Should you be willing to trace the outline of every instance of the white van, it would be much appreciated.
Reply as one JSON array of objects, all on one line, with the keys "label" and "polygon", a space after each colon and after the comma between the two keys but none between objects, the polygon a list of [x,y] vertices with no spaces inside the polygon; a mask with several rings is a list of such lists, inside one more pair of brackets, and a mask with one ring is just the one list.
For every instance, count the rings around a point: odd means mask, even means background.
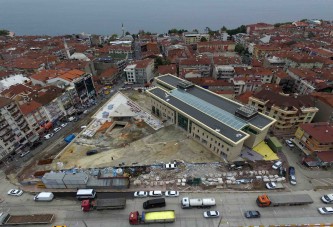
[{"label": "white van", "polygon": [[93,189],[79,189],[77,192],[76,196],[78,200],[87,199],[94,199],[96,195],[96,191]]},{"label": "white van", "polygon": [[37,201],[52,201],[54,197],[53,193],[51,192],[40,192],[40,193],[35,196],[34,195],[34,200]]}]

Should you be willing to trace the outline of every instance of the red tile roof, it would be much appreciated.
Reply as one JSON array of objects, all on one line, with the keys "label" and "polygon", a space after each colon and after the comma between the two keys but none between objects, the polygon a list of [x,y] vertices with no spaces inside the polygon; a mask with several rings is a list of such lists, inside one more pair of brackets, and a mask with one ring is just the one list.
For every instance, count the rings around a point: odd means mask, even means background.
[{"label": "red tile roof", "polygon": [[24,115],[28,115],[28,114],[33,112],[42,106],[41,104],[33,100],[31,101],[19,106],[19,107]]},{"label": "red tile roof", "polygon": [[331,151],[327,151],[317,152],[317,156],[322,162],[326,162],[330,163],[333,162],[333,150]]},{"label": "red tile roof", "polygon": [[73,70],[72,70],[65,72],[61,75],[58,77],[64,79],[71,82],[75,79],[80,78],[83,74],[84,76],[85,72],[80,70],[75,69]]},{"label": "red tile roof", "polygon": [[170,64],[172,65],[162,65],[158,66],[158,73],[162,75],[167,74],[169,73],[173,75],[177,75],[177,68],[175,64]]},{"label": "red tile roof", "polygon": [[325,103],[333,108],[333,95],[332,93],[320,92],[314,92],[310,94],[313,96],[313,97],[318,99]]},{"label": "red tile roof", "polygon": [[333,143],[333,125],[326,122],[322,122],[324,123],[313,123],[301,124],[299,127],[302,129],[314,139],[320,143]]}]

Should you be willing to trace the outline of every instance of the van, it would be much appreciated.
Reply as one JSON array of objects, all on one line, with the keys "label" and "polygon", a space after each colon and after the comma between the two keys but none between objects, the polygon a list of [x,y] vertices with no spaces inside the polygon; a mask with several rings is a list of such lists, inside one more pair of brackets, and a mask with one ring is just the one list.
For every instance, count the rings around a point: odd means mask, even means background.
[{"label": "van", "polygon": [[166,205],[165,199],[164,198],[160,198],[158,199],[154,199],[148,200],[143,203],[143,209],[147,209],[159,207],[165,207]]},{"label": "van", "polygon": [[53,193],[51,192],[40,192],[40,193],[35,196],[34,195],[34,200],[37,201],[52,201],[54,197]]},{"label": "van", "polygon": [[96,195],[96,191],[93,189],[79,189],[77,192],[76,196],[78,200],[89,199],[94,199]]}]

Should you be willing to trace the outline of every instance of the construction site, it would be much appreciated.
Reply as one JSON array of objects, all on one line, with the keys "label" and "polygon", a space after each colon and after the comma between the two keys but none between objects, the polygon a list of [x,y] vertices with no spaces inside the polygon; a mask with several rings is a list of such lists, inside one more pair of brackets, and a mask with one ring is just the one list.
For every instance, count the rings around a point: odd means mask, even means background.
[{"label": "construction site", "polygon": [[[265,187],[263,182],[272,181],[284,181],[285,179],[278,176],[276,171],[272,171],[270,162],[260,161],[268,158],[277,159],[276,153],[265,155],[258,153],[249,157],[257,157],[257,160],[248,160],[247,165],[232,172],[230,166],[203,146],[188,136],[185,132],[174,125],[164,125],[161,121],[149,113],[149,99],[142,90],[132,89],[117,93],[92,116],[91,122],[78,133],[73,140],[59,152],[45,154],[43,158],[34,161],[20,172],[18,181],[24,184],[35,185],[42,185],[41,180],[45,173],[60,173],[72,174],[82,173],[95,179],[109,177],[111,182],[113,177],[125,177],[130,178],[131,184],[127,185],[124,189],[129,187],[137,189],[144,188],[176,189],[183,190],[188,187],[194,187],[198,190],[198,186],[206,188],[231,188],[245,190]],[[174,163],[178,168],[166,169],[166,163]],[[244,156],[251,153],[247,150],[243,150]],[[94,151],[94,155],[87,155],[89,151]]]}]

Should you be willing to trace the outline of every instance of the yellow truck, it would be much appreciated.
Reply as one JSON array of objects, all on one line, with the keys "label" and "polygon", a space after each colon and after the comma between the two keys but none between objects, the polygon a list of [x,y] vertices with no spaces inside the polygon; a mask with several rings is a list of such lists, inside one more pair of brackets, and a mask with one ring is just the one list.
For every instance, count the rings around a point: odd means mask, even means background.
[{"label": "yellow truck", "polygon": [[132,225],[146,224],[155,223],[171,223],[175,221],[175,211],[173,210],[165,210],[163,211],[151,211],[147,212],[143,211],[141,214],[137,211],[133,212],[130,213],[129,218],[129,223]]}]

